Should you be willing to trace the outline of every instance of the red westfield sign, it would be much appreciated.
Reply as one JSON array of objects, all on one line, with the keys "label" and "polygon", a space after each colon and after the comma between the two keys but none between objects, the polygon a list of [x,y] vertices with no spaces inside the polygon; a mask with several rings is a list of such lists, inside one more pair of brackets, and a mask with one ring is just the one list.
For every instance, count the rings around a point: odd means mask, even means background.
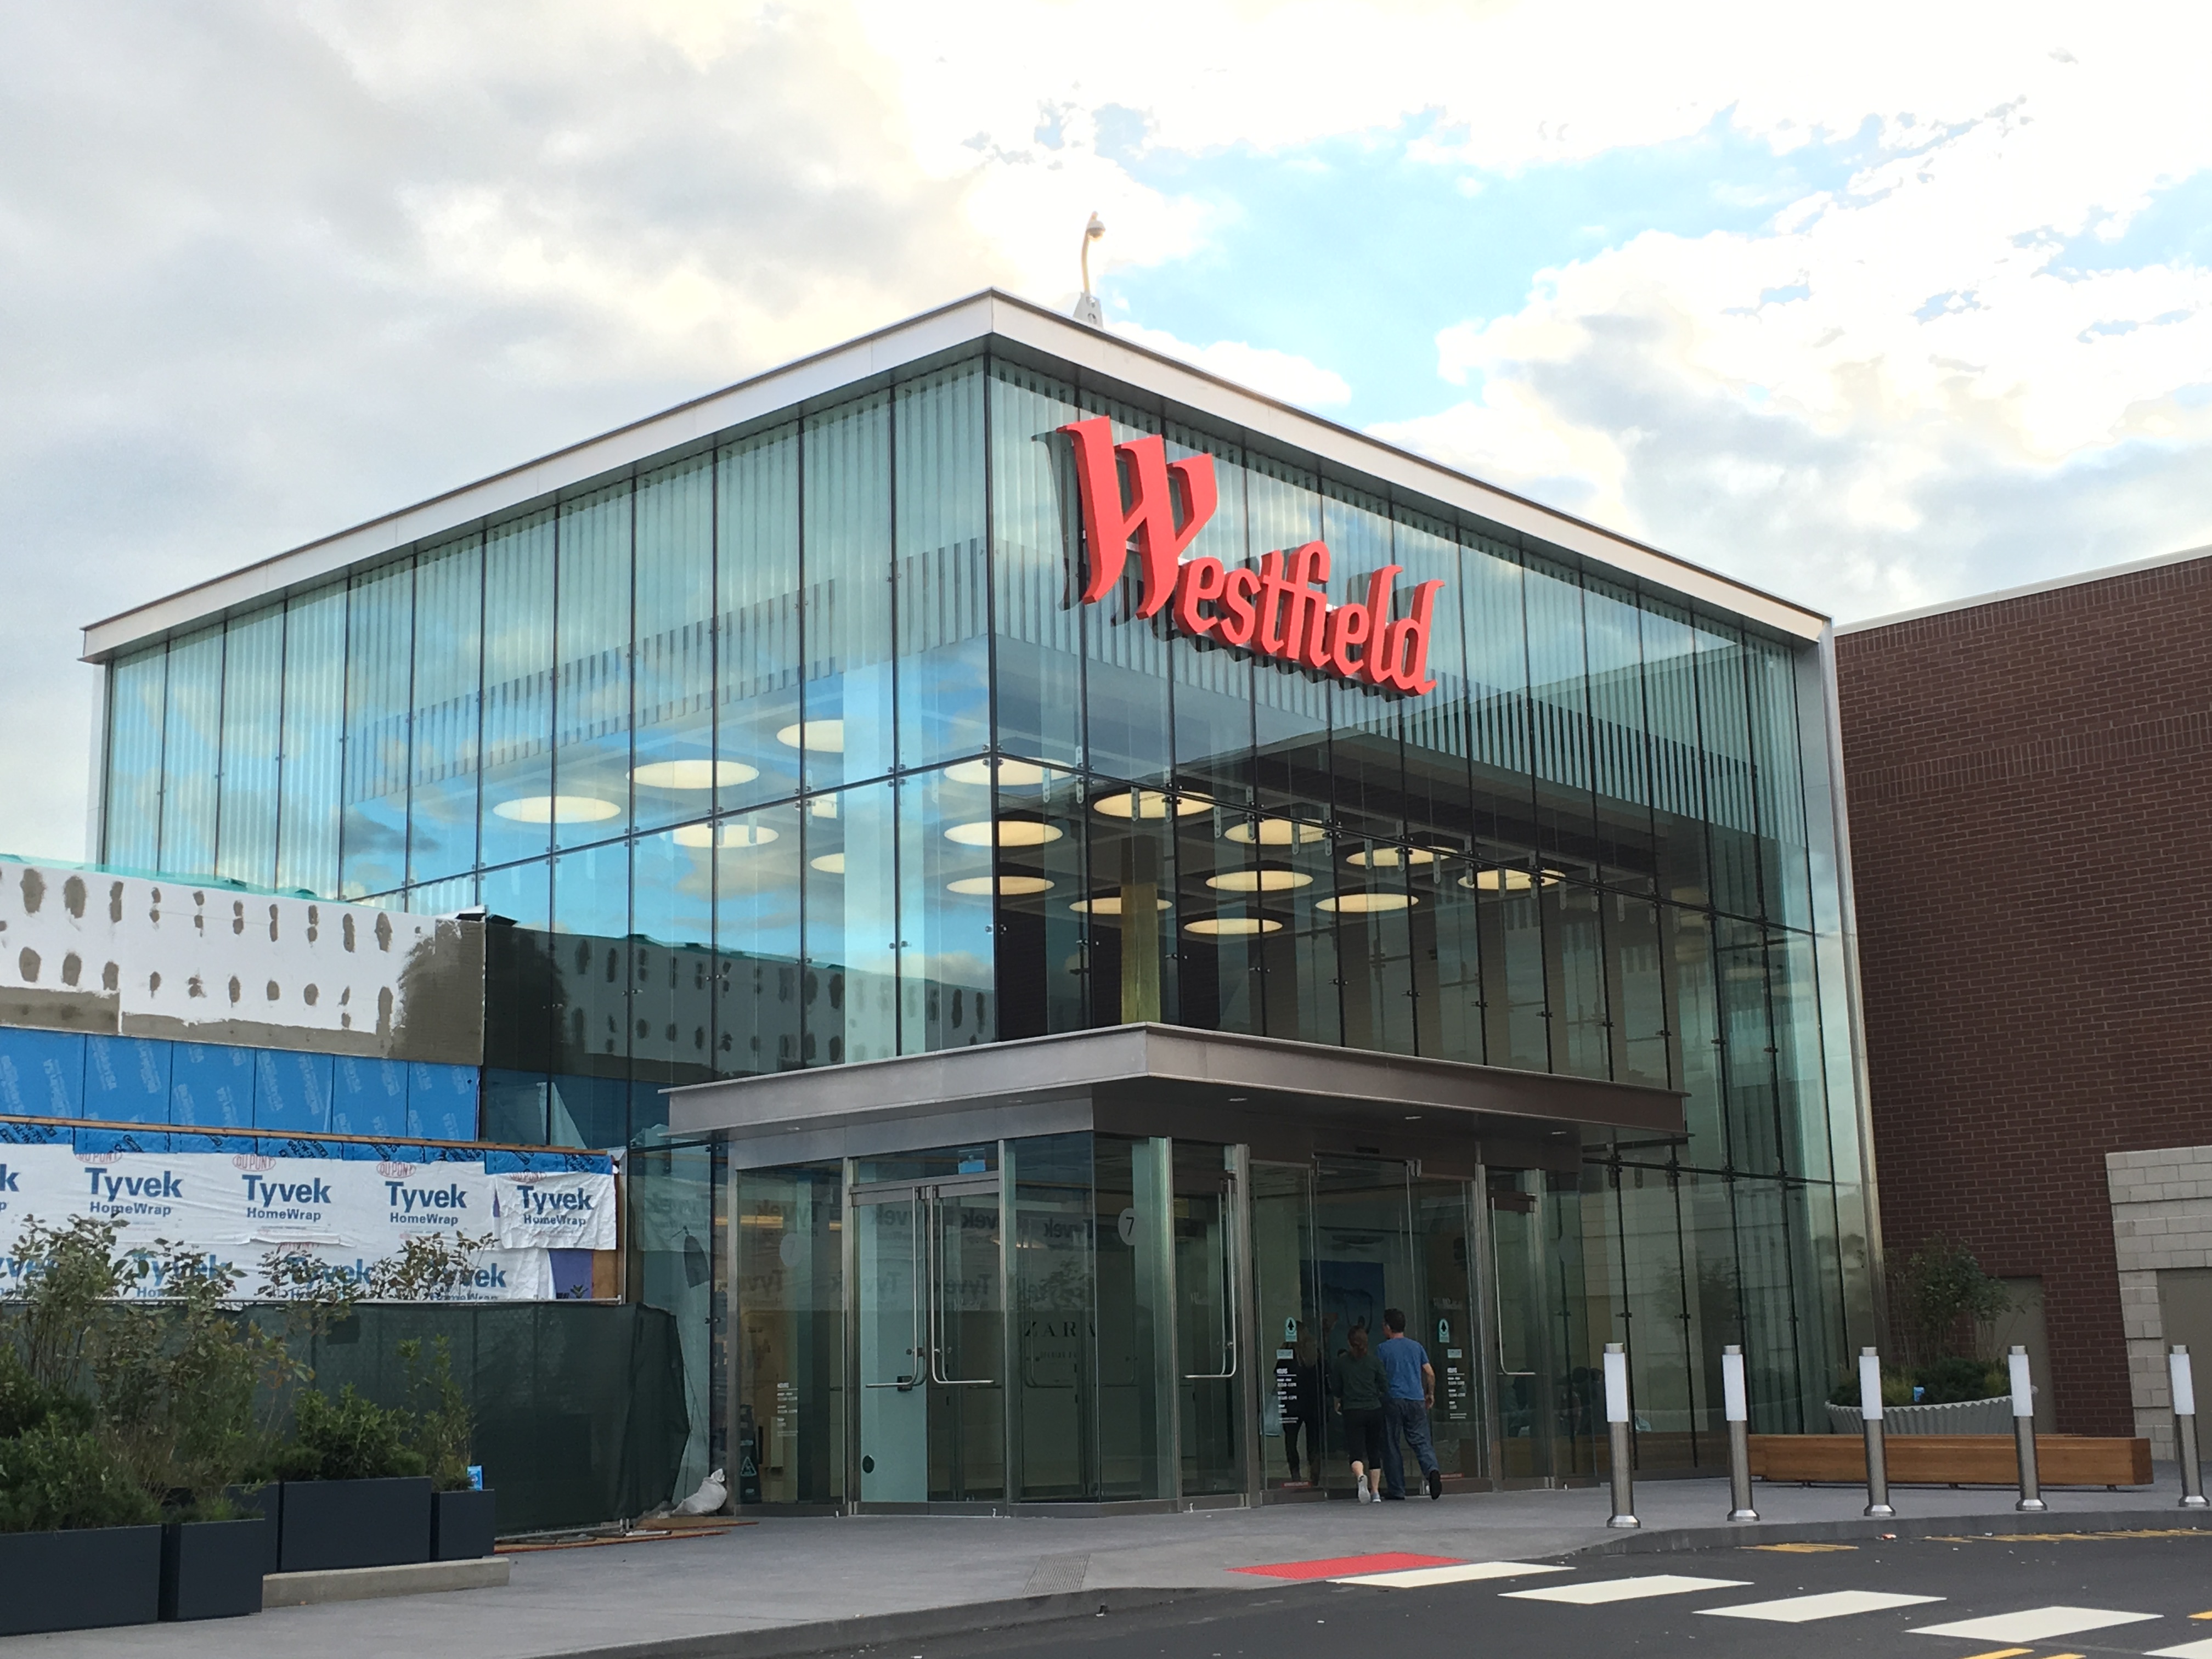
[{"label": "red westfield sign", "polygon": [[1258,563],[1231,568],[1210,556],[1183,562],[1182,555],[1218,507],[1212,457],[1203,453],[1169,463],[1160,435],[1115,444],[1109,419],[1097,417],[1060,427],[1073,441],[1088,556],[1083,603],[1097,603],[1118,586],[1133,539],[1141,561],[1142,586],[1137,615],[1148,619],[1172,603],[1174,622],[1182,631],[1361,684],[1419,696],[1437,684],[1426,672],[1432,611],[1442,581],[1425,581],[1414,589],[1405,617],[1391,618],[1392,585],[1402,567],[1387,566],[1369,575],[1365,599],[1332,605],[1325,595],[1332,557],[1322,541],[1263,554]]}]

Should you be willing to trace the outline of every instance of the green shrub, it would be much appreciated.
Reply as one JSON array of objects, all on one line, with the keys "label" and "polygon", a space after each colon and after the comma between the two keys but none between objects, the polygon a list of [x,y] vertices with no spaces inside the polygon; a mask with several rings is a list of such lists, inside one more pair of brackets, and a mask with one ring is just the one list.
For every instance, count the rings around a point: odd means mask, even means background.
[{"label": "green shrub", "polygon": [[160,1519],[159,1507],[139,1485],[126,1465],[94,1433],[77,1431],[52,1419],[0,1444],[0,1531],[25,1532],[143,1524]]},{"label": "green shrub", "polygon": [[[2008,1368],[2002,1364],[1953,1358],[1917,1366],[1883,1369],[1882,1396],[1885,1407],[1921,1404],[1959,1403],[2008,1395],[2009,1383]],[[1855,1372],[1845,1376],[1828,1395],[1830,1404],[1856,1407],[1861,1404],[1858,1378]],[[1916,1386],[1922,1391],[1917,1401],[1913,1395]]]},{"label": "green shrub", "polygon": [[1948,1358],[1917,1368],[1913,1379],[1923,1388],[1921,1403],[1937,1404],[1978,1401],[2009,1395],[2009,1379],[2006,1366],[1975,1359]]},{"label": "green shrub", "polygon": [[0,1439],[11,1439],[50,1421],[58,1421],[76,1433],[94,1428],[96,1413],[89,1402],[75,1395],[42,1386],[31,1374],[13,1346],[0,1346]]},{"label": "green shrub", "polygon": [[353,1385],[348,1383],[334,1400],[316,1390],[300,1395],[295,1405],[295,1440],[276,1457],[276,1471],[283,1479],[341,1480],[422,1475],[425,1471],[423,1457],[410,1447],[412,1414],[402,1409],[386,1409],[360,1395]]},{"label": "green shrub", "polygon": [[421,1339],[407,1339],[396,1345],[408,1375],[410,1401],[415,1401],[413,1444],[439,1491],[466,1490],[471,1486],[469,1468],[474,1421],[464,1393],[452,1375],[449,1340],[441,1334],[433,1341],[429,1364],[422,1366]]}]

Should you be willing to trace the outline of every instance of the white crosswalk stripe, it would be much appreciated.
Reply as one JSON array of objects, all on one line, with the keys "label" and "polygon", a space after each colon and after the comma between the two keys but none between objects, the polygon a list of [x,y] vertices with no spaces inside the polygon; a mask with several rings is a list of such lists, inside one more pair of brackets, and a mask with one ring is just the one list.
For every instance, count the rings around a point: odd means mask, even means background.
[{"label": "white crosswalk stripe", "polygon": [[1749,1582],[1676,1575],[1659,1574],[1600,1581],[1591,1581],[1505,1592],[1508,1597],[1587,1606],[1710,1589],[1742,1588]]},{"label": "white crosswalk stripe", "polygon": [[1797,1624],[1892,1608],[1936,1602],[1946,1599],[1940,1596],[1861,1590],[1842,1590],[1713,1608],[1698,1609],[1702,1615],[1746,1619]]},{"label": "white crosswalk stripe", "polygon": [[1508,1561],[1486,1561],[1402,1570],[1334,1578],[1335,1583],[1409,1589],[1456,1583],[1477,1582],[1569,1571],[1561,1566]]},{"label": "white crosswalk stripe", "polygon": [[2212,1638],[2153,1650],[2148,1659],[2212,1659]]},{"label": "white crosswalk stripe", "polygon": [[2055,1605],[1971,1619],[1942,1625],[1916,1628],[1911,1632],[2014,1644],[2033,1644],[2081,1632],[2157,1619],[2162,1615],[2117,1610]]}]

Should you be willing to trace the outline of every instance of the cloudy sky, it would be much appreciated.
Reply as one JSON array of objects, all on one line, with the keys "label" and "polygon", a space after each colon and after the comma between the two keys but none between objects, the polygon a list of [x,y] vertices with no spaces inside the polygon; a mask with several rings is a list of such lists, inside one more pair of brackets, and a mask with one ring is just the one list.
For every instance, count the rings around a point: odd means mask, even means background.
[{"label": "cloudy sky", "polygon": [[2212,542],[2212,9],[2199,3],[974,3],[406,0],[16,0],[0,21],[0,849],[80,857],[93,671],[76,664],[78,625],[990,283],[1066,307],[1085,216],[1108,221],[1101,293],[1117,330],[1847,619]]}]

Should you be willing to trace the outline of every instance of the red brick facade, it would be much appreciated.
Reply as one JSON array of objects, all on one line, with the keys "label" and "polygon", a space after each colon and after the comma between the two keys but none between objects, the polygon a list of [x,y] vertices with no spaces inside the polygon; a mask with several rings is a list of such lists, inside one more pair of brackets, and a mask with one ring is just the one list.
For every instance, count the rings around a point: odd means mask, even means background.
[{"label": "red brick facade", "polygon": [[1893,1261],[1936,1230],[1962,1239],[1992,1273],[2042,1277],[2058,1431],[2105,1435],[2134,1432],[2103,1155],[2108,1151],[2212,1144],[2212,558],[2197,558],[1838,636],[1837,652],[1876,1159],[1886,1249]]}]

